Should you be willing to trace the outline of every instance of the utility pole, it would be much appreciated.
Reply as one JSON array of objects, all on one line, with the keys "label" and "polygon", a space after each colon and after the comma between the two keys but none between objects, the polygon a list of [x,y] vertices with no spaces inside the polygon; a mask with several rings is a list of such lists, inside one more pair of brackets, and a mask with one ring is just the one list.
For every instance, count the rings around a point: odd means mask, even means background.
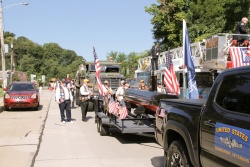
[{"label": "utility pole", "polygon": [[5,62],[4,47],[4,42],[3,27],[3,11],[2,4],[2,0],[0,2],[0,39],[1,37],[0,42],[1,51],[2,65],[2,82],[3,88],[6,88],[6,81],[5,66]]},{"label": "utility pole", "polygon": [[11,39],[11,84],[13,82],[14,78],[14,73],[15,69],[14,64],[14,53],[13,49],[14,51],[13,46],[13,42]]}]

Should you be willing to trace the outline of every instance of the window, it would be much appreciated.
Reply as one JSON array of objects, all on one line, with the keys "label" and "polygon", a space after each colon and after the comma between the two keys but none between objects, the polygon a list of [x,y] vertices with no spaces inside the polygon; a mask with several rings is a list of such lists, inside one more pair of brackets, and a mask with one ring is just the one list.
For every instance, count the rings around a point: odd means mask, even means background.
[{"label": "window", "polygon": [[225,77],[220,86],[216,99],[216,103],[225,109],[232,111],[243,113],[250,114],[250,73],[246,73],[248,74],[234,75]]}]

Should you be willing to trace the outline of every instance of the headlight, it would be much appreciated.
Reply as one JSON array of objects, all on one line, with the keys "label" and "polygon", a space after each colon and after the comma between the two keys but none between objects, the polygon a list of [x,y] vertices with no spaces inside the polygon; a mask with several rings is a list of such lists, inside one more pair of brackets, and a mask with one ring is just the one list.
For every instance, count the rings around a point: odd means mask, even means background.
[{"label": "headlight", "polygon": [[34,94],[30,97],[33,99],[35,99],[37,95],[35,94]]},{"label": "headlight", "polygon": [[10,98],[9,94],[5,94],[5,99],[9,99]]}]

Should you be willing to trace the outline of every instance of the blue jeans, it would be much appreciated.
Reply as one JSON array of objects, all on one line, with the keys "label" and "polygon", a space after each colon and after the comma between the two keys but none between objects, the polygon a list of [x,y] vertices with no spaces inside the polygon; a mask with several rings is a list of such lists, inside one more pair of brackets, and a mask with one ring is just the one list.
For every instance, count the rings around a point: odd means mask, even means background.
[{"label": "blue jeans", "polygon": [[65,100],[65,101],[59,104],[60,111],[61,117],[61,121],[66,121],[64,112],[66,109],[66,113],[67,121],[70,122],[71,120],[71,107],[70,100]]}]

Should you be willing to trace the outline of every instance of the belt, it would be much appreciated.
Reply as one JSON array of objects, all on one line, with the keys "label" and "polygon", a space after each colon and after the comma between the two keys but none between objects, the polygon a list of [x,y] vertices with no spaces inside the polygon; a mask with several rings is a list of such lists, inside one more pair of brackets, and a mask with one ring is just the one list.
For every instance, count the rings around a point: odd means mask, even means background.
[{"label": "belt", "polygon": [[66,99],[68,100],[64,100],[66,101],[70,101],[70,99]]}]

